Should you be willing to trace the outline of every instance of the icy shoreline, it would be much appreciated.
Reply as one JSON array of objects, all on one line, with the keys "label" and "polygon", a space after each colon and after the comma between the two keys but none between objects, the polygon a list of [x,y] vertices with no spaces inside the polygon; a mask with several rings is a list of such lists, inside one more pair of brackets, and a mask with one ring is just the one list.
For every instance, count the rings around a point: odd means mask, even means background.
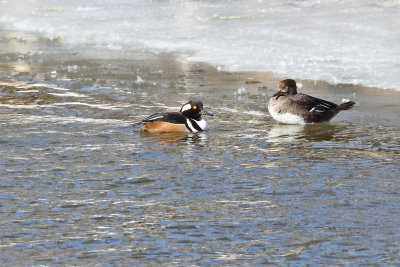
[{"label": "icy shoreline", "polygon": [[121,0],[111,3],[103,1],[83,5],[80,1],[59,1],[52,3],[45,1],[23,1],[5,1],[0,4],[0,24],[3,29],[34,33],[46,38],[58,40],[66,45],[91,46],[98,48],[123,51],[144,49],[156,52],[172,52],[181,55],[191,62],[206,62],[227,71],[255,71],[270,72],[278,76],[287,76],[315,80],[322,80],[332,83],[348,83],[400,90],[397,79],[400,74],[400,49],[398,43],[400,34],[397,30],[400,26],[400,2],[390,0],[346,1],[333,0],[322,3],[316,0],[298,1],[234,1],[227,5],[224,1],[202,2],[180,1],[165,2],[140,0],[132,3]]}]

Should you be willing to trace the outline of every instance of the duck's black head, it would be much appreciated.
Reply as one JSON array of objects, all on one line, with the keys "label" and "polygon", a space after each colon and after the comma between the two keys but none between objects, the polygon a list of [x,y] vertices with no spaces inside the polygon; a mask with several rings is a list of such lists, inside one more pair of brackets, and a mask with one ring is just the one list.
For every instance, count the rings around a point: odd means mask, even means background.
[{"label": "duck's black head", "polygon": [[292,79],[284,79],[286,80],[282,80],[279,84],[279,88],[278,86],[279,91],[272,96],[277,98],[278,99],[281,96],[289,95],[293,95],[297,94],[297,88],[296,81]]},{"label": "duck's black head", "polygon": [[206,115],[213,116],[213,113],[206,111],[203,107],[203,103],[200,101],[189,101],[183,105],[180,111],[181,114],[188,118],[199,120],[203,114]]}]

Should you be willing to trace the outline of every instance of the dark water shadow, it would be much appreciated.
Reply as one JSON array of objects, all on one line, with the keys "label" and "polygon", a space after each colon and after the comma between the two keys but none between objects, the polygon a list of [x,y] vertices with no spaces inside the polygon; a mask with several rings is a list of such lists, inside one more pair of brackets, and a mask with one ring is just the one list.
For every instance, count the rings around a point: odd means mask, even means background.
[{"label": "dark water shadow", "polygon": [[335,135],[346,128],[344,125],[338,125],[330,123],[314,123],[316,124],[311,124],[305,125],[303,133],[305,133],[304,134],[303,138],[308,140],[311,141],[329,141],[333,139]]}]

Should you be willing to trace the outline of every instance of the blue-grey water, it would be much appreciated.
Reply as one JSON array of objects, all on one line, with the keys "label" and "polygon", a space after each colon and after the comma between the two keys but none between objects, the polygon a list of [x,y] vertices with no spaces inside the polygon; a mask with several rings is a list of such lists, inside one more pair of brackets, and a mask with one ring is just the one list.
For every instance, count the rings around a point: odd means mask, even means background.
[{"label": "blue-grey water", "polygon": [[[84,56],[78,51],[66,52],[52,46],[33,53],[2,52],[0,70],[0,262],[2,266],[36,265],[45,266],[65,265],[88,266],[193,265],[204,266],[227,265],[333,265],[337,266],[400,265],[400,206],[400,145],[399,92],[305,81],[301,90],[335,102],[347,97],[358,102],[354,110],[341,113],[330,123],[303,126],[279,125],[268,115],[266,107],[269,96],[276,90],[276,79],[265,74],[266,80],[256,83],[263,74],[221,73],[203,64],[181,62],[168,54],[153,55],[133,54],[116,57],[104,55],[99,59]],[[206,117],[210,130],[201,134],[151,136],[139,133],[133,124],[153,113],[176,110],[189,99],[202,99],[206,108],[214,112],[215,117]],[[25,38],[8,37],[3,43],[24,43]]]}]

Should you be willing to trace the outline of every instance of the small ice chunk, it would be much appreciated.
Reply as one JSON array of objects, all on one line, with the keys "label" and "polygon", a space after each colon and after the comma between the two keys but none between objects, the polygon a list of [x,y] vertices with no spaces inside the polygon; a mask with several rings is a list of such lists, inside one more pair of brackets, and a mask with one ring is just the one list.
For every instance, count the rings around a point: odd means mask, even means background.
[{"label": "small ice chunk", "polygon": [[144,82],[144,80],[139,76],[137,76],[136,83],[139,84]]},{"label": "small ice chunk", "polygon": [[234,95],[237,96],[246,95],[247,93],[247,89],[244,87],[240,87],[235,93],[234,91]]},{"label": "small ice chunk", "polygon": [[340,101],[343,103],[349,102],[352,100],[345,98],[344,98]]},{"label": "small ice chunk", "polygon": [[68,65],[67,67],[67,71],[70,72],[76,72],[78,68],[78,66],[76,65]]}]

